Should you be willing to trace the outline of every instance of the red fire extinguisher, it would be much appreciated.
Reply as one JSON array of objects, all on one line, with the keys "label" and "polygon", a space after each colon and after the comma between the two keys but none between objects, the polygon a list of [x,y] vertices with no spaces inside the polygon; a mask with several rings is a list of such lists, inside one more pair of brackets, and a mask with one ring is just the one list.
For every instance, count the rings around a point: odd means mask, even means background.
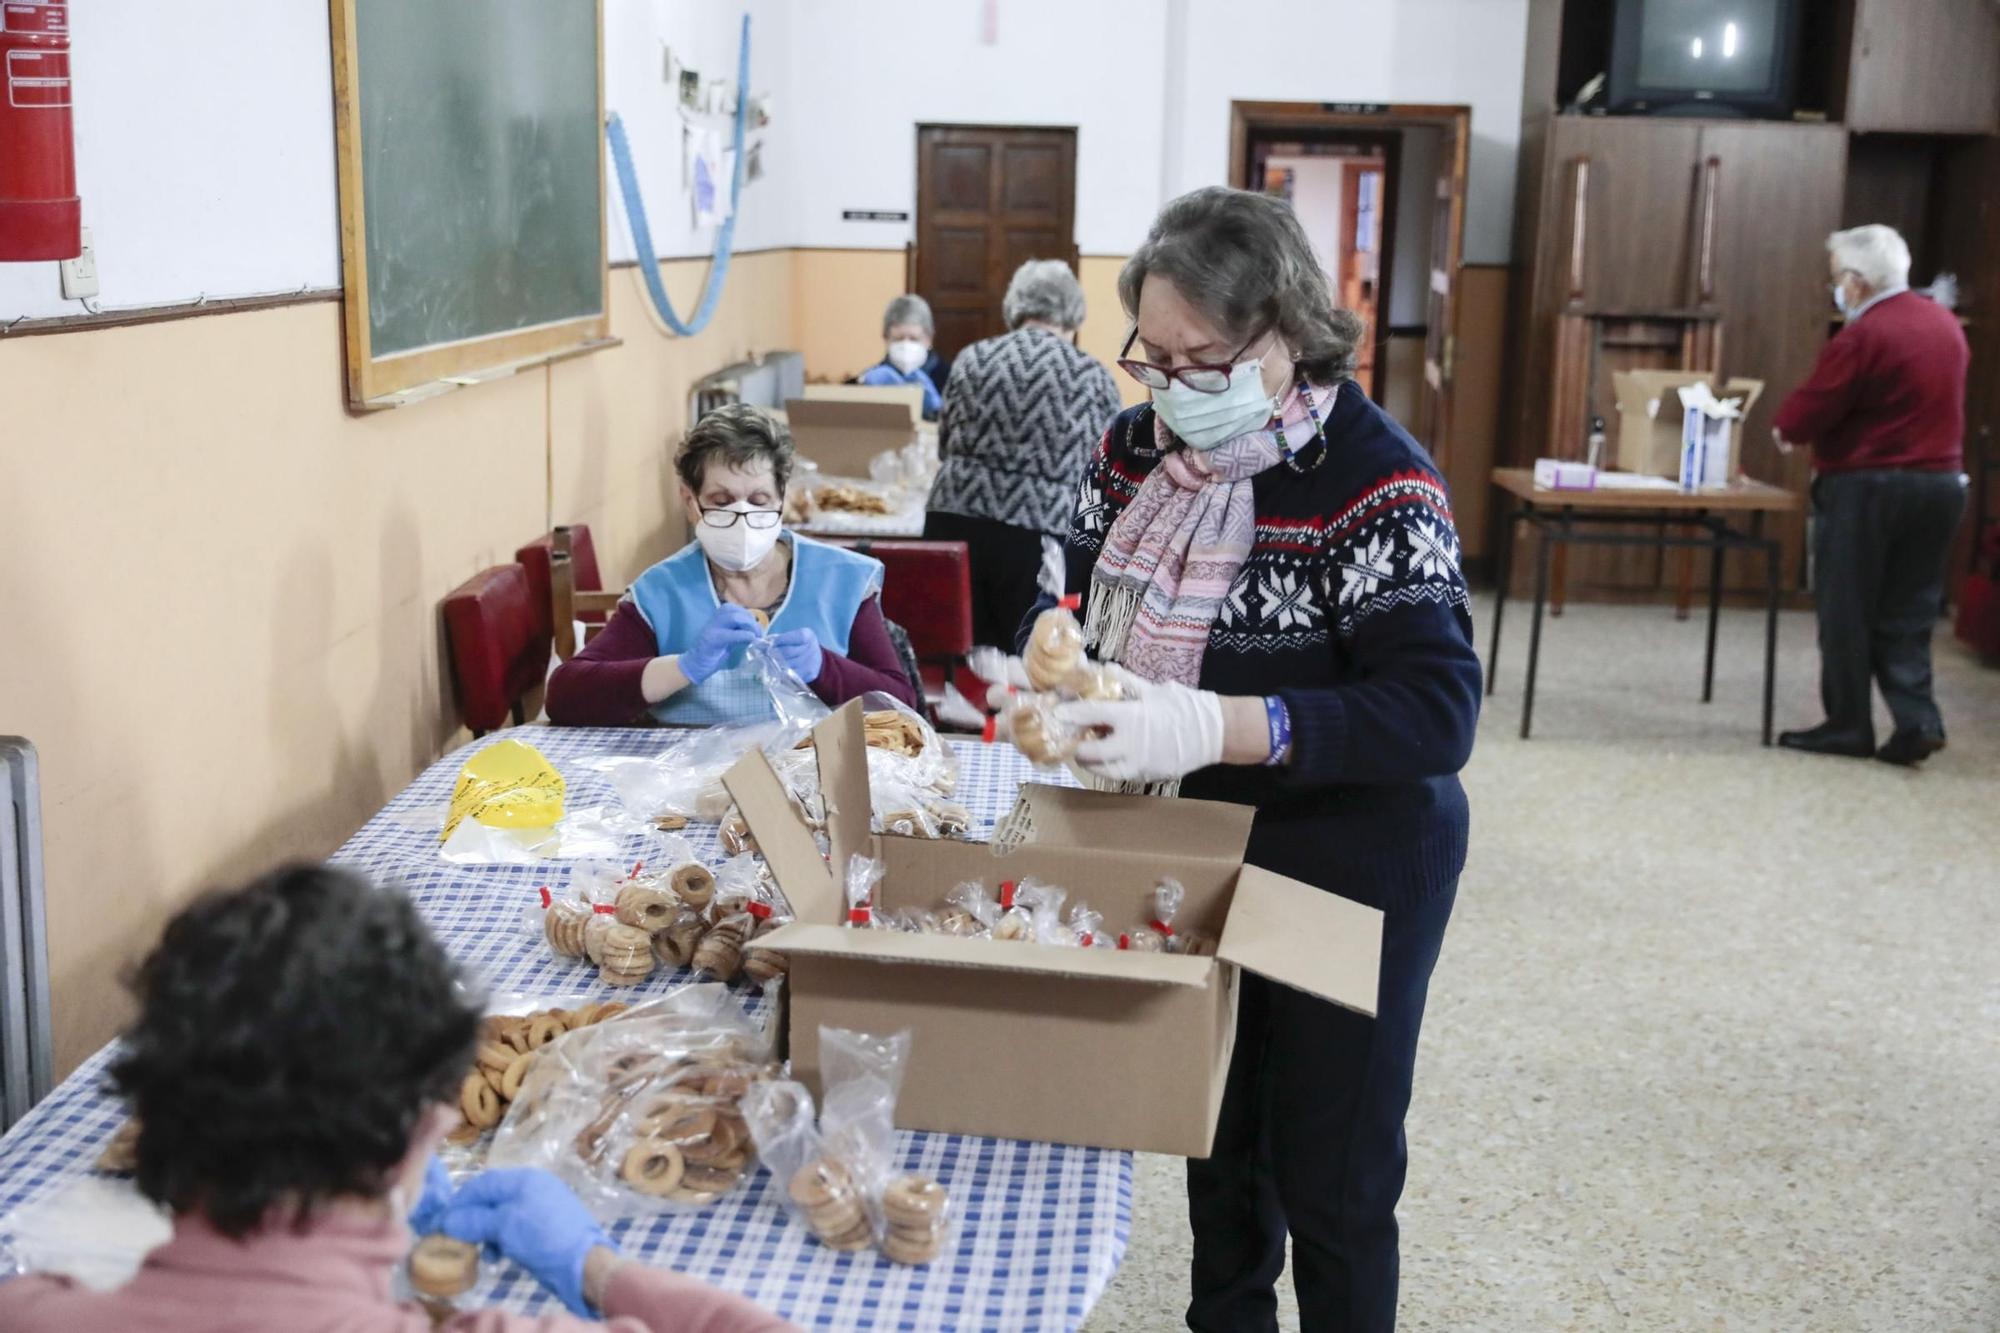
[{"label": "red fire extinguisher", "polygon": [[81,253],[80,200],[76,198],[70,92],[68,0],[0,0],[0,262],[75,258]]}]

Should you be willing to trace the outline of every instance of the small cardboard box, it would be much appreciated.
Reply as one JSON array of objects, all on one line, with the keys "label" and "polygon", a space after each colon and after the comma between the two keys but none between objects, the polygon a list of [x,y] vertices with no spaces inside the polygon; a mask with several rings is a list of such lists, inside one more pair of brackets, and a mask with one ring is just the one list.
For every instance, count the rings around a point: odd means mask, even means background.
[{"label": "small cardboard box", "polygon": [[1764,387],[1762,380],[1736,378],[1714,385],[1704,373],[1678,370],[1637,370],[1614,372],[1613,385],[1619,416],[1616,456],[1618,470],[1681,480],[1684,443],[1691,424],[1701,426],[1705,432],[1701,443],[1709,461],[1699,485],[1726,485],[1739,474],[1740,444],[1732,418],[1702,417],[1690,424],[1677,390],[1698,383],[1709,384],[1715,399],[1738,402],[1740,417],[1748,414]]},{"label": "small cardboard box", "polygon": [[[1255,811],[1231,804],[1115,795],[1031,783],[991,845],[870,835],[867,763],[858,702],[838,711],[815,731],[833,870],[761,753],[752,752],[724,778],[798,918],[766,939],[791,957],[783,1027],[795,1074],[817,1089],[821,1025],[881,1033],[911,1029],[914,1043],[895,1117],[901,1127],[1202,1157],[1209,1153],[1233,1046],[1240,967],[1372,1016],[1377,999],[1382,919],[1376,910],[1242,862]],[[1055,946],[846,928],[845,865],[853,852],[878,856],[887,871],[876,898],[877,911],[941,906],[951,887],[972,879],[995,893],[1001,881],[1032,877],[1059,885],[1103,913],[1107,933],[1138,924],[1158,879],[1171,874],[1188,890],[1175,926],[1220,940],[1215,958]]]},{"label": "small cardboard box", "polygon": [[817,463],[823,475],[836,477],[869,478],[871,460],[881,452],[901,449],[917,437],[916,423],[906,402],[898,401],[803,398],[786,401],[787,419],[799,453]]}]

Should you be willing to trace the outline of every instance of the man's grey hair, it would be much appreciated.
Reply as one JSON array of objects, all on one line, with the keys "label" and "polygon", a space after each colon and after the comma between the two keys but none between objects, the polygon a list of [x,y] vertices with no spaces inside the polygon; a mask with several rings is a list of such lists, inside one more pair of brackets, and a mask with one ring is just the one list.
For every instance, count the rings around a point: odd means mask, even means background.
[{"label": "man's grey hair", "polygon": [[1911,262],[1909,246],[1894,228],[1880,224],[1869,224],[1832,233],[1827,240],[1827,248],[1842,269],[1851,271],[1876,292],[1907,285]]},{"label": "man's grey hair", "polygon": [[931,307],[921,296],[911,293],[906,293],[893,299],[885,309],[883,320],[883,337],[887,337],[891,328],[904,323],[921,327],[928,336],[935,336],[935,323]]},{"label": "man's grey hair", "polygon": [[1013,273],[1003,300],[1003,316],[1009,329],[1016,329],[1029,320],[1042,321],[1066,332],[1078,330],[1085,316],[1086,304],[1079,281],[1066,264],[1059,260],[1028,260]]}]

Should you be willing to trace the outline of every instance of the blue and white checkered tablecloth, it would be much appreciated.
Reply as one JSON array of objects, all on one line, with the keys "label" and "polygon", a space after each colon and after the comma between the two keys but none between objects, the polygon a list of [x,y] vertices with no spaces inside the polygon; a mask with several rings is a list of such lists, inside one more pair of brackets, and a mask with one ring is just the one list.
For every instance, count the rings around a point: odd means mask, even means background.
[{"label": "blue and white checkered tablecloth", "polygon": [[[806,1327],[836,1329],[1073,1330],[1107,1286],[1123,1255],[1131,1226],[1131,1156],[1120,1152],[942,1134],[898,1132],[901,1162],[946,1184],[960,1213],[954,1248],[933,1264],[916,1268],[894,1265],[873,1252],[855,1256],[830,1251],[787,1220],[767,1171],[706,1210],[622,1222],[610,1230],[623,1253],[748,1295]],[[334,858],[405,886],[452,952],[498,994],[636,999],[663,993],[693,978],[686,972],[659,972],[640,986],[617,992],[599,982],[593,970],[558,959],[524,925],[523,909],[543,883],[564,883],[567,871],[546,866],[464,866],[443,861],[428,813],[445,805],[469,746],[434,763],[342,847]],[[0,1217],[85,1172],[123,1118],[122,1108],[101,1090],[110,1047],[85,1062],[0,1141]],[[673,738],[664,731],[533,727],[499,733],[533,743],[565,775],[570,809],[616,803],[608,783],[579,762],[599,755],[657,755]],[[959,743],[959,798],[974,815],[974,837],[986,837],[1032,771],[1011,748]],[[496,1305],[519,1311],[554,1310],[554,1300],[520,1269],[503,1264],[495,1280],[480,1285]],[[714,826],[694,825],[683,834],[712,865],[720,860]],[[652,836],[634,836],[622,850],[634,862],[658,845]],[[741,997],[759,1010],[754,991],[740,989]]]}]

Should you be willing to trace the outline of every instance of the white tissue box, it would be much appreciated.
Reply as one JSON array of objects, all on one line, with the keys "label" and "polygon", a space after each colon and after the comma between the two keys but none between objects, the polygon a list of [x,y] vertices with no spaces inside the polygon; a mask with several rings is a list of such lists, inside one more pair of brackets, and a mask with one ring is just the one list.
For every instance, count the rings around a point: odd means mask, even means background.
[{"label": "white tissue box", "polygon": [[1595,490],[1597,470],[1588,463],[1541,457],[1534,465],[1534,481],[1537,488],[1563,490]]}]

